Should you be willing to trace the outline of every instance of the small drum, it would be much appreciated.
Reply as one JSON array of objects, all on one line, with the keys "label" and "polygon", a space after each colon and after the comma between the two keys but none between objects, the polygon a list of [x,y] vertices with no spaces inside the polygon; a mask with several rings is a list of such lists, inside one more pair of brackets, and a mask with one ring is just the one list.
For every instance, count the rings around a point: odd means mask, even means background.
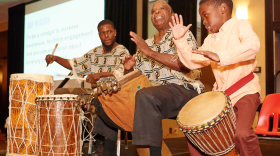
[{"label": "small drum", "polygon": [[36,74],[12,74],[10,79],[9,94],[9,117],[7,129],[7,155],[36,155],[37,134],[36,136],[37,129],[36,118],[36,107],[35,100],[36,96],[41,95],[46,95],[53,94],[53,88],[54,84],[53,80],[53,76],[48,75]]},{"label": "small drum", "polygon": [[138,70],[134,71],[129,73],[119,78],[118,79],[119,84],[120,82],[121,88],[118,92],[111,95],[110,94],[106,94],[104,98],[102,95],[97,96],[99,100],[102,105],[105,112],[111,120],[126,131],[132,131],[133,129],[134,112],[135,106],[135,96],[137,91],[141,89],[146,87],[150,87],[149,79]]},{"label": "small drum", "polygon": [[210,92],[204,93],[190,100],[182,109],[179,113],[177,119],[177,123],[179,127],[185,134],[188,139],[203,152],[209,155],[236,155],[235,149],[234,138],[236,121],[235,114],[232,107],[231,102],[228,96],[223,92],[212,91]]},{"label": "small drum", "polygon": [[76,107],[77,105],[77,95],[66,94],[62,95],[37,96],[36,101],[37,105],[38,123],[37,121],[38,127],[38,149],[37,156],[46,156],[50,155],[54,156],[58,155],[77,156],[82,156],[82,145],[83,143],[81,138],[82,132],[82,128],[81,119],[83,115],[77,111]]}]

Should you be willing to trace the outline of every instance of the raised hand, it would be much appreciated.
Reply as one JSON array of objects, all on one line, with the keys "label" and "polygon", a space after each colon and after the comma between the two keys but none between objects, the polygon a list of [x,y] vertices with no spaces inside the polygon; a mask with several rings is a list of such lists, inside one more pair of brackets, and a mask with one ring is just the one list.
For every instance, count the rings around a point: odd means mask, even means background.
[{"label": "raised hand", "polygon": [[[178,16],[180,17],[180,21],[177,14],[175,14],[175,18],[173,15],[172,18],[173,26],[171,22],[169,22],[170,28],[171,26],[173,36],[175,40],[181,39],[187,32],[192,25],[193,24],[190,24],[186,27],[183,26],[183,20],[182,15]],[[176,22],[175,20],[176,18]]]},{"label": "raised hand", "polygon": [[51,64],[56,60],[56,56],[51,55],[47,55],[45,59],[47,64]]},{"label": "raised hand", "polygon": [[220,60],[219,56],[215,53],[209,51],[199,50],[192,50],[193,53],[202,55],[207,58],[208,58],[213,61],[218,62],[220,62]]},{"label": "raised hand", "polygon": [[129,55],[125,57],[125,58],[122,62],[123,65],[126,70],[130,70],[136,63],[135,57],[135,53],[133,56]]},{"label": "raised hand", "polygon": [[138,35],[133,32],[130,32],[130,36],[132,37],[131,39],[137,46],[140,51],[144,54],[148,56],[150,56],[150,54],[154,51],[152,51],[144,40],[143,38],[142,38]]}]

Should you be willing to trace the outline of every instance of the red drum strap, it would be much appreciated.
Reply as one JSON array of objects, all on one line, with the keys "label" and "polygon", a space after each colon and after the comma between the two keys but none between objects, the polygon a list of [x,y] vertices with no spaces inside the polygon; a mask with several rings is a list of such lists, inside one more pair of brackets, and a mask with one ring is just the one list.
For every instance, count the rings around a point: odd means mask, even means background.
[{"label": "red drum strap", "polygon": [[[250,74],[244,77],[238,81],[230,87],[224,91],[228,96],[229,96],[244,86],[252,80],[253,80],[254,76],[253,72],[250,73]],[[217,88],[218,90],[218,85]]]}]

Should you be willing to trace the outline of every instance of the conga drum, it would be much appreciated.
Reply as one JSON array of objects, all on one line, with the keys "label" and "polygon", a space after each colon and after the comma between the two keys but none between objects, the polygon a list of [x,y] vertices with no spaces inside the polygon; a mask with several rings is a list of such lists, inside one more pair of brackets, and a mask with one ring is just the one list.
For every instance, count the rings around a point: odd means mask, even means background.
[{"label": "conga drum", "polygon": [[233,155],[237,155],[235,149],[234,138],[236,122],[235,114],[229,98],[224,92],[213,91],[199,95],[192,99],[188,102],[186,104],[179,113],[177,119],[177,123],[179,127],[184,133],[185,135],[192,144],[196,146],[203,152],[208,155],[225,155],[229,156]]},{"label": "conga drum", "polygon": [[112,95],[108,94],[104,97],[101,95],[97,96],[99,100],[102,105],[105,112],[111,120],[126,131],[132,131],[133,129],[134,112],[135,106],[135,96],[137,91],[141,89],[146,87],[150,87],[150,84],[149,79],[138,70],[129,73],[117,79],[121,86],[121,88],[117,93],[113,93]]},{"label": "conga drum", "polygon": [[38,118],[37,122],[38,126],[38,151],[36,155],[41,156],[57,156],[61,155],[74,156],[82,156],[82,146],[83,142],[81,138],[82,132],[82,118],[83,114],[79,112],[76,108],[77,104],[77,95],[69,94],[65,94],[63,95],[53,95],[37,96],[36,100],[37,106],[37,110]]},{"label": "conga drum", "polygon": [[39,95],[46,95],[53,94],[53,88],[54,84],[53,80],[53,76],[49,75],[35,74],[12,74],[10,78],[9,95],[9,119],[7,122],[7,155],[35,155],[36,153],[37,136],[36,133],[37,132],[36,107],[35,98]]}]

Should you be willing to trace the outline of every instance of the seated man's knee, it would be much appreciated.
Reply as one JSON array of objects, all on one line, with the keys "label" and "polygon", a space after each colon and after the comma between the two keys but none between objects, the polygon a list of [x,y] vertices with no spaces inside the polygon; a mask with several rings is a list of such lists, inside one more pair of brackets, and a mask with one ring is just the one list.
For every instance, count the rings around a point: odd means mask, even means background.
[{"label": "seated man's knee", "polygon": [[136,92],[136,99],[142,99],[148,96],[149,95],[153,94],[152,93],[149,89],[150,88],[144,88]]},{"label": "seated man's knee", "polygon": [[159,103],[160,102],[156,102],[154,101],[158,101],[156,97],[158,97],[154,94],[158,94],[153,91],[155,90],[151,90],[148,88],[144,88],[140,90],[136,93],[135,100],[135,109],[139,108],[139,107],[147,109],[151,107],[153,106],[151,105],[155,105]]}]

